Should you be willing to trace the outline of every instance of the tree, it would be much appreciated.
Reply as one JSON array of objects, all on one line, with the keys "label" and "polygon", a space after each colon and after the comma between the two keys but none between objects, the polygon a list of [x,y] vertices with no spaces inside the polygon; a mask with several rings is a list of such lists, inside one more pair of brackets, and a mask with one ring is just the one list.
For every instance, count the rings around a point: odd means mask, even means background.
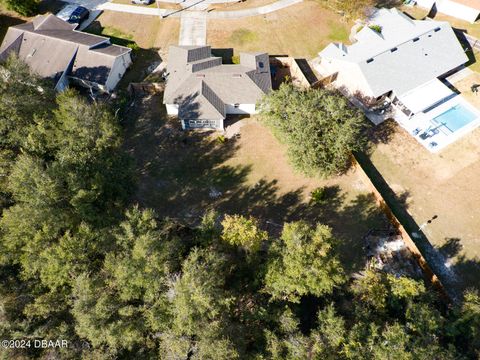
[{"label": "tree", "polygon": [[310,176],[318,175],[329,176],[346,170],[349,166],[352,152],[364,149],[366,142],[362,133],[366,124],[364,116],[360,110],[354,108],[343,95],[337,92],[321,89],[300,90],[289,84],[282,84],[279,90],[272,92],[263,99],[261,106],[261,115],[264,122],[278,139],[287,145],[287,152],[290,160],[295,168]]},{"label": "tree", "polygon": [[38,10],[38,4],[39,4],[38,0],[2,0],[6,5],[9,10],[12,10],[24,16],[32,16],[36,14]]},{"label": "tree", "polygon": [[312,228],[304,222],[294,222],[285,225],[280,238],[272,247],[272,258],[269,264],[265,280],[265,290],[275,299],[284,299],[289,301],[298,302],[302,296],[307,295],[321,296],[332,292],[334,288],[344,282],[343,269],[335,253],[334,247],[336,242],[332,235],[329,227],[319,224],[316,228]]},{"label": "tree", "polygon": [[267,232],[259,229],[257,220],[252,217],[247,218],[243,216],[235,215],[231,216],[227,214],[222,222],[223,230],[221,236],[223,240],[232,245],[241,247],[249,253],[253,253],[258,251],[263,241],[266,241],[268,237]]}]

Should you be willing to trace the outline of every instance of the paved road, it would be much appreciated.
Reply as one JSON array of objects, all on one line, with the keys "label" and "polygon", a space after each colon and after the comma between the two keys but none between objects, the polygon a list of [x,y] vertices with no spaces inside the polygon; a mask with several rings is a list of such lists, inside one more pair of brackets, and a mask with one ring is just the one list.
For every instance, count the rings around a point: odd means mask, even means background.
[{"label": "paved road", "polygon": [[[261,15],[271,13],[301,2],[304,0],[280,0],[274,3],[260,7],[252,8],[243,10],[221,11],[212,11],[204,14],[209,19],[229,19],[238,18]],[[148,15],[160,15],[172,17],[182,17],[186,13],[195,13],[198,11],[183,10],[185,11],[159,9],[155,8],[120,4],[105,2],[105,0],[83,0],[86,1],[92,1],[101,2],[104,3],[98,6],[99,9]],[[195,0],[186,0],[179,4],[186,7],[194,5],[191,9],[194,10],[201,10],[211,3],[232,2],[232,0],[207,0],[203,1]],[[175,2],[179,0],[169,0]]]},{"label": "paved road", "polygon": [[186,11],[182,12],[181,19],[180,33],[179,40],[179,45],[206,45],[206,26],[207,22],[206,17],[206,13],[202,11]]},{"label": "paved road", "polygon": [[207,14],[208,19],[227,19],[240,18],[261,15],[271,13],[282,9],[301,2],[304,0],[279,0],[274,3],[260,7],[246,9],[244,10],[222,11],[212,11]]},{"label": "paved road", "polygon": [[115,3],[107,2],[98,6],[99,9],[104,10],[108,10],[120,12],[124,12],[128,13],[145,15],[160,16],[166,13],[168,10],[149,7],[132,5],[119,4]]}]

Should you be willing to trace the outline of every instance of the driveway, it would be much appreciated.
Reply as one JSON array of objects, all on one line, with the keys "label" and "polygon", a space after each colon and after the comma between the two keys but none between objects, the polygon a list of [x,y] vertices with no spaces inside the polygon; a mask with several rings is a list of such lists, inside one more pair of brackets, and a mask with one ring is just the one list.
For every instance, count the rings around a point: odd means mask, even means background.
[{"label": "driveway", "polygon": [[207,21],[205,12],[197,11],[186,11],[181,13],[181,20],[179,41],[179,45],[206,45],[206,25]]}]

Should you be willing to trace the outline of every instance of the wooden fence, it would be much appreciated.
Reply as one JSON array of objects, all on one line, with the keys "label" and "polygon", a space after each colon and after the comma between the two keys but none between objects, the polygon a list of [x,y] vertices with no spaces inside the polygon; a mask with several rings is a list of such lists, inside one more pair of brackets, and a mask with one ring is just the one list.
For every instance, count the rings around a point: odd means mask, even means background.
[{"label": "wooden fence", "polygon": [[386,215],[391,223],[399,232],[406,246],[415,258],[422,270],[426,281],[437,289],[447,301],[451,301],[452,299],[444,285],[435,273],[411,236],[402,223],[392,210],[381,191],[374,183],[363,167],[357,156],[354,156],[353,158],[356,169],[365,184],[374,196],[378,205]]},{"label": "wooden fence", "polygon": [[151,94],[151,95],[163,92],[164,90],[164,83],[130,83],[128,87],[128,90],[130,94],[134,96],[136,95],[140,95]]}]

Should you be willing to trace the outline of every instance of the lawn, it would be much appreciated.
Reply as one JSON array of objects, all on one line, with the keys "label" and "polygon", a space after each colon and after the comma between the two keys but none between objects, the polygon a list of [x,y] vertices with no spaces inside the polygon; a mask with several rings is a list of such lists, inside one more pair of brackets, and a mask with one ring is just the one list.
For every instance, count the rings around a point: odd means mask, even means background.
[{"label": "lawn", "polygon": [[166,53],[169,45],[178,43],[179,29],[180,24],[179,19],[173,18],[162,19],[158,17],[110,11],[104,11],[100,17],[96,21],[109,32],[113,31],[118,33],[110,34],[106,31],[104,35],[111,35],[119,37],[119,33],[127,39],[136,42],[140,47],[145,49],[154,48],[159,49]]},{"label": "lawn", "polygon": [[229,47],[234,47],[236,51],[265,51],[271,54],[286,54],[297,57],[313,58],[331,41],[339,41],[348,42],[349,30],[352,24],[346,22],[337,14],[324,8],[316,2],[309,0],[266,15],[238,19],[220,20],[209,20],[207,26],[207,43],[214,47],[222,48]]},{"label": "lawn", "polygon": [[112,43],[124,46],[128,46],[134,48],[133,55],[133,64],[122,79],[119,85],[119,89],[125,89],[130,82],[141,82],[152,71],[154,67],[160,64],[163,57],[165,57],[168,51],[168,46],[177,42],[179,27],[179,23],[178,19],[160,19],[154,16],[136,15],[116,12],[106,11],[84,31],[109,37]]},{"label": "lawn", "polygon": [[[413,218],[419,226],[436,215],[436,219],[422,229],[429,241],[445,258],[445,262],[458,276],[461,286],[473,286],[480,288],[479,267],[480,255],[480,183],[478,179],[480,172],[480,129],[475,130],[437,154],[433,154],[416,142],[414,138],[397,125],[393,131],[380,142],[373,146],[370,158],[374,165],[394,192],[398,200]],[[385,123],[376,128],[378,132],[387,129]]]},{"label": "lawn", "polygon": [[[164,120],[166,116],[160,95],[143,100],[137,100],[135,107],[131,108],[126,134],[126,149],[135,158],[139,189],[135,198],[141,205],[155,208],[158,214],[196,223],[207,209],[215,208],[221,212],[254,215],[260,219],[263,227],[274,233],[278,232],[282,222],[303,219],[312,223],[321,222],[332,226],[334,234],[341,239],[342,255],[351,270],[359,270],[363,265],[362,237],[371,228],[385,228],[387,223],[356,172],[352,172],[329,180],[309,179],[293,171],[286,158],[284,148],[272,136],[269,131],[252,118],[241,129],[241,137],[236,140],[219,141],[217,134],[180,131],[178,120]],[[328,199],[324,205],[309,205],[310,191],[321,186],[328,187]]]}]

